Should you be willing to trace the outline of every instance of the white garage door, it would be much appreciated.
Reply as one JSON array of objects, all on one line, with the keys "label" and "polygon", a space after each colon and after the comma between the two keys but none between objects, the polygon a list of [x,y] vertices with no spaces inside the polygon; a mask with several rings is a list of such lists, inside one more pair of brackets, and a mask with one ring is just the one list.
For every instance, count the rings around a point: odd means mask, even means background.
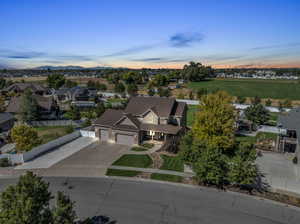
[{"label": "white garage door", "polygon": [[108,130],[100,130],[100,137],[101,141],[108,141],[109,137],[108,132]]},{"label": "white garage door", "polygon": [[117,134],[116,141],[117,144],[129,145],[129,146],[134,144],[134,137],[135,136],[131,135]]}]

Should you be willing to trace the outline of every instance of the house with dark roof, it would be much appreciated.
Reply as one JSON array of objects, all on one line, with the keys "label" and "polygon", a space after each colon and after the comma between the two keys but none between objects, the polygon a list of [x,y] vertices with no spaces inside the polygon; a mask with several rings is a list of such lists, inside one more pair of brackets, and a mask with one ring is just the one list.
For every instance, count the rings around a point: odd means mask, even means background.
[{"label": "house with dark roof", "polygon": [[36,83],[15,83],[2,90],[2,92],[6,93],[10,92],[14,92],[18,94],[24,93],[27,89],[29,89],[35,94],[42,95],[46,93],[47,91],[47,89],[41,85]]},{"label": "house with dark roof", "polygon": [[[57,112],[58,108],[55,102],[52,97],[45,97],[38,95],[34,95],[32,96],[36,99],[38,106],[38,110],[40,115],[42,119],[52,119],[56,117]],[[6,109],[6,112],[14,114],[18,114],[21,113],[22,103],[22,96],[17,96],[19,97],[12,97],[10,100],[8,105]]]},{"label": "house with dark roof", "polygon": [[177,102],[174,98],[160,97],[139,97],[131,97],[126,108],[122,110],[107,109],[101,117],[94,122],[94,126],[96,134],[99,137],[100,141],[104,141],[114,143],[128,145],[139,145],[145,140],[153,140],[164,141],[177,136],[184,132],[186,128],[186,123],[187,107],[185,102]]},{"label": "house with dark roof", "polygon": [[278,118],[277,125],[280,130],[282,130],[280,135],[279,136],[277,147],[279,152],[299,153],[299,157],[300,155],[299,145],[300,141],[300,109],[299,107],[297,108],[291,109],[288,113],[280,115]]},{"label": "house with dark roof", "polygon": [[0,114],[0,132],[4,132],[8,131],[14,126],[14,122],[15,120],[13,115],[9,113],[5,112],[1,113]]}]

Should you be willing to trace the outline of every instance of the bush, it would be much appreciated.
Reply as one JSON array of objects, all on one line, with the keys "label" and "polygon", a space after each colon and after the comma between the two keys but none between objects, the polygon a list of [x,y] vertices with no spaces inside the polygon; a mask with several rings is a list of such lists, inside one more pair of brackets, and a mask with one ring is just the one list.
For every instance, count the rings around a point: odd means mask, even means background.
[{"label": "bush", "polygon": [[295,156],[293,159],[293,163],[296,164],[298,164],[298,158]]},{"label": "bush", "polygon": [[3,158],[1,159],[0,160],[0,167],[7,167],[11,165],[8,159],[9,158]]},{"label": "bush", "polygon": [[155,146],[154,145],[153,143],[143,143],[141,146],[145,148],[150,149]]},{"label": "bush", "polygon": [[70,125],[71,126],[67,126],[66,129],[66,133],[69,134],[73,132],[74,132],[74,127]]}]

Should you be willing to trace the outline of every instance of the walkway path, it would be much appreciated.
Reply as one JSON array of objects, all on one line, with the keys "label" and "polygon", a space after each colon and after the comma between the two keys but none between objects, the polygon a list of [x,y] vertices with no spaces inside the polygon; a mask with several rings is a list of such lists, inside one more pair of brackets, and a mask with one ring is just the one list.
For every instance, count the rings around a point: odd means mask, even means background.
[{"label": "walkway path", "polygon": [[113,165],[108,168],[113,169],[124,170],[137,171],[149,173],[156,173],[172,175],[180,176],[185,177],[191,177],[195,175],[192,173],[179,172],[177,171],[165,170],[149,168],[138,168],[134,167],[120,166],[115,166]]},{"label": "walkway path", "polygon": [[39,169],[48,168],[59,162],[64,159],[79,151],[85,147],[97,140],[94,138],[85,137],[81,137],[77,139],[61,146],[54,150],[49,152],[23,164],[16,167],[14,168],[17,169]]}]

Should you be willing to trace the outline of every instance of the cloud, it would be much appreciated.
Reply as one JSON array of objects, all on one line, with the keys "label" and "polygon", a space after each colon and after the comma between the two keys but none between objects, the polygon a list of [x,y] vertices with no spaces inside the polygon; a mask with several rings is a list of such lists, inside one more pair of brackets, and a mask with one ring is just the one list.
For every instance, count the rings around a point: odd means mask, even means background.
[{"label": "cloud", "polygon": [[269,49],[284,48],[295,47],[300,46],[300,42],[293,42],[295,43],[282,44],[278,44],[270,45],[260,46],[249,49],[251,50],[262,50]]},{"label": "cloud", "polygon": [[28,59],[39,58],[47,55],[43,52],[31,51],[17,51],[6,49],[0,49],[0,57],[4,58],[13,59]]},{"label": "cloud", "polygon": [[179,62],[186,62],[192,60],[188,58],[180,59],[164,58],[159,57],[155,57],[153,58],[145,58],[135,59],[131,59],[131,61],[145,62],[156,63],[158,62],[162,63]]},{"label": "cloud", "polygon": [[178,48],[184,47],[188,47],[195,43],[201,42],[204,38],[204,37],[202,34],[198,33],[178,33],[173,35],[169,38],[169,42],[170,46]]},{"label": "cloud", "polygon": [[153,45],[146,45],[138,46],[134,47],[119,51],[114,53],[101,56],[102,57],[109,57],[122,56],[131,55],[133,54],[142,52],[157,47],[157,45],[155,44]]}]

